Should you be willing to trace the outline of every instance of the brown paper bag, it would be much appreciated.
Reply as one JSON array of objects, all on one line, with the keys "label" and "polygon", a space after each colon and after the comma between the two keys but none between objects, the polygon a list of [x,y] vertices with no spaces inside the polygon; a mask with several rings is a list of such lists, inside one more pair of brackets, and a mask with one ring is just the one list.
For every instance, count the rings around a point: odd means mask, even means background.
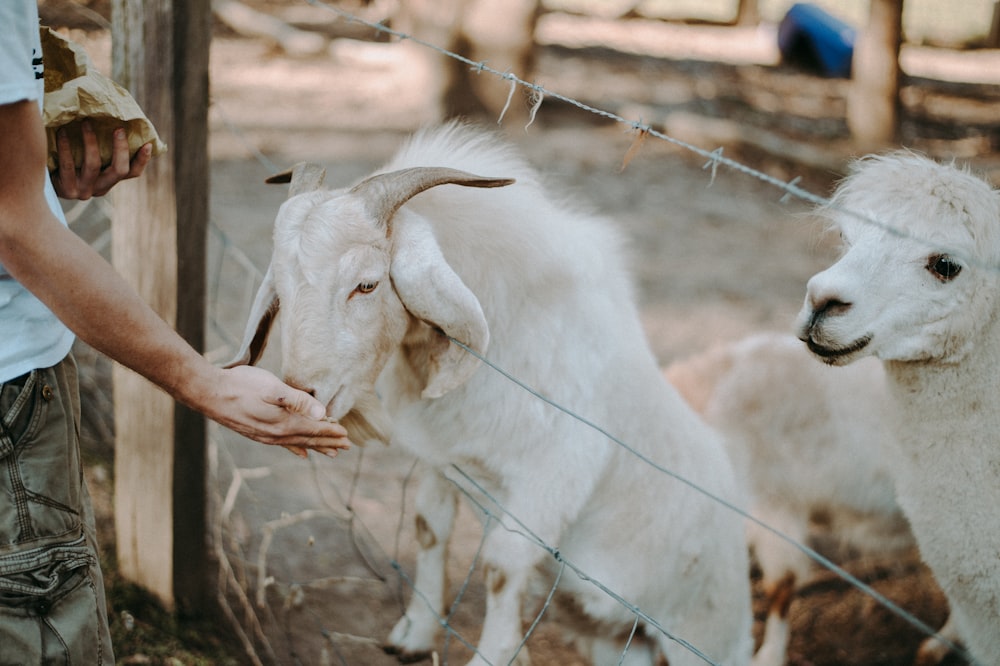
[{"label": "brown paper bag", "polygon": [[89,120],[98,140],[103,167],[111,163],[114,130],[122,126],[126,130],[130,152],[133,156],[145,143],[152,143],[154,156],[167,150],[153,126],[129,92],[92,68],[89,58],[81,47],[43,25],[41,29],[45,82],[43,117],[48,139],[48,169],[58,169],[56,131],[64,126],[69,137],[75,163],[78,168],[82,165],[84,151],[80,123],[85,118]]}]

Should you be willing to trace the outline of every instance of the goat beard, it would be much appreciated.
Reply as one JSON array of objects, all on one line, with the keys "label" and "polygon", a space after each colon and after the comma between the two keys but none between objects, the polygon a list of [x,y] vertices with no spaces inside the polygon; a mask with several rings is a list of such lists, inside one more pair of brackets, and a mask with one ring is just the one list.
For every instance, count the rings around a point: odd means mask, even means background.
[{"label": "goat beard", "polygon": [[347,429],[349,439],[357,445],[362,446],[373,439],[385,444],[389,444],[389,434],[391,430],[391,422],[379,398],[374,394],[369,394],[358,399],[348,413],[339,420],[340,424]]}]

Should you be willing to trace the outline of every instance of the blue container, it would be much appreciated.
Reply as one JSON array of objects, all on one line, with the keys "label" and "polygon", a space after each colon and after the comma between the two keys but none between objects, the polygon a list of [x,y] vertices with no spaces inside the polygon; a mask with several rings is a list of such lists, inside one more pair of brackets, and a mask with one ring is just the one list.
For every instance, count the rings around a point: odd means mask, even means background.
[{"label": "blue container", "polygon": [[790,8],[778,26],[778,44],[783,62],[803,67],[827,77],[849,78],[851,74],[851,64],[856,34],[854,28],[811,3],[797,3]]}]

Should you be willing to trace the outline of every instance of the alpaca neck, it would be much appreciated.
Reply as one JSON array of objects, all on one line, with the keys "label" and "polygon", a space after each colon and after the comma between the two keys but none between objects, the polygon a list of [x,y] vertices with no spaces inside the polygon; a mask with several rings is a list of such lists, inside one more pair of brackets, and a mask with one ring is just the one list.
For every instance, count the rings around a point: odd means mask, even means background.
[{"label": "alpaca neck", "polygon": [[[948,458],[949,466],[965,464],[972,466],[986,464],[988,460],[1000,459],[1000,374],[1000,339],[990,338],[981,340],[958,363],[922,362],[885,362],[892,394],[899,407],[897,427],[905,454],[926,464],[940,457]],[[971,456],[963,460],[955,460],[965,452]]]},{"label": "alpaca neck", "polygon": [[1000,347],[995,340],[982,341],[958,364],[885,362],[890,389],[900,409],[896,410],[898,441],[893,470],[898,499],[909,519],[921,551],[947,595],[960,632],[968,636],[969,646],[983,663],[995,663],[1000,646],[996,631],[1000,619],[996,602],[1000,594],[1000,514],[996,509],[1000,501]]}]

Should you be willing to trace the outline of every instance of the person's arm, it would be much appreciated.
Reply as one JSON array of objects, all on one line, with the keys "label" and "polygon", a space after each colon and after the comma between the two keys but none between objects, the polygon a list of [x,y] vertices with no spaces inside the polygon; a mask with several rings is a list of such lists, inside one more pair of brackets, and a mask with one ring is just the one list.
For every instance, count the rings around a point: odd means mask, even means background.
[{"label": "person's arm", "polygon": [[303,457],[309,448],[330,454],[349,445],[344,427],[324,420],[325,407],[308,394],[288,386],[265,370],[252,367],[217,369],[191,347],[138,296],[100,255],[56,219],[47,206],[44,195],[46,139],[36,102],[29,101],[0,106],[0,261],[9,273],[43,302],[85,342],[116,361],[140,373],[180,401],[225,426],[259,442],[284,446]]}]

